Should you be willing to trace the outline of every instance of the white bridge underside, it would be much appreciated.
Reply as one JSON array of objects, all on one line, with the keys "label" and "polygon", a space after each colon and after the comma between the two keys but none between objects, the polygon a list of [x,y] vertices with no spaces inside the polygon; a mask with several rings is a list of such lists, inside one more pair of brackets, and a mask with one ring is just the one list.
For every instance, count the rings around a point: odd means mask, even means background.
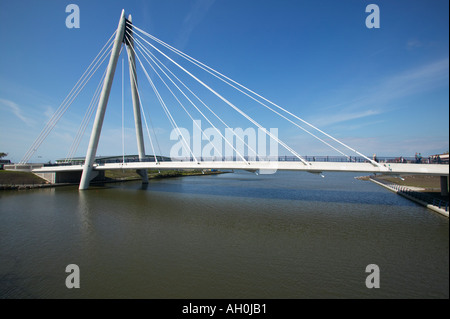
[{"label": "white bridge underside", "polygon": [[[437,164],[413,164],[391,163],[381,163],[377,166],[371,163],[333,162],[312,162],[308,165],[301,162],[265,161],[250,161],[246,163],[239,161],[204,161],[200,162],[190,161],[169,161],[165,162],[142,162],[120,163],[93,164],[93,170],[130,170],[151,169],[158,170],[197,169],[236,170],[259,171],[262,173],[277,170],[304,171],[312,173],[335,172],[376,173],[392,175],[411,175],[418,174],[442,176],[449,176],[449,165]],[[84,165],[72,165],[68,166],[50,166],[32,170],[34,173],[61,172],[79,171],[83,170]]]}]

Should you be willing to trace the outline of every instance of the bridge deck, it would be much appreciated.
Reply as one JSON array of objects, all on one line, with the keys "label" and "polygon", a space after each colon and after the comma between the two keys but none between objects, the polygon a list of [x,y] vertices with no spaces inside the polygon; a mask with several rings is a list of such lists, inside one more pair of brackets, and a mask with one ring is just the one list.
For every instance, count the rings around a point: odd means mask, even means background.
[{"label": "bridge deck", "polygon": [[[247,163],[239,161],[205,161],[201,162],[185,161],[169,161],[167,162],[141,162],[119,163],[94,164],[93,169],[98,170],[149,169],[165,170],[178,169],[206,169],[229,170],[246,170],[259,171],[269,173],[275,170],[305,171],[313,173],[330,172],[379,173],[397,175],[404,175],[417,174],[428,175],[449,176],[449,164],[430,164],[382,163],[377,166],[370,163],[348,162],[312,162],[308,165],[301,162],[263,161],[252,161]],[[79,171],[83,170],[83,165],[72,165],[68,166],[51,166],[32,170],[36,173]]]}]

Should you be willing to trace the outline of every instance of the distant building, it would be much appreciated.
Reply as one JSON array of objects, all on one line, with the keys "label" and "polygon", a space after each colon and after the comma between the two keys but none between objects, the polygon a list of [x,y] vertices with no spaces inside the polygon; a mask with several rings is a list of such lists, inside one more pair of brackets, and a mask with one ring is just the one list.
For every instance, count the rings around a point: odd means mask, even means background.
[{"label": "distant building", "polygon": [[0,169],[3,169],[4,165],[6,165],[11,164],[10,160],[0,160]]}]

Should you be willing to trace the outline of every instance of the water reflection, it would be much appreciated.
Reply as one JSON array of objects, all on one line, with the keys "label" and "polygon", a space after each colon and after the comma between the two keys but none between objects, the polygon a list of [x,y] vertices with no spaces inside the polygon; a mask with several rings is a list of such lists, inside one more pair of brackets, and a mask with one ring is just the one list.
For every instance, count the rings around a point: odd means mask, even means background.
[{"label": "water reflection", "polygon": [[[0,279],[9,290],[0,289],[0,297],[79,298],[380,298],[402,297],[411,298],[448,297],[448,219],[433,213],[371,183],[353,180],[353,175],[327,175],[325,179],[312,175],[283,173],[272,175],[232,174],[151,180],[147,186],[137,182],[110,184],[106,187],[94,187],[80,193],[75,187],[19,192],[1,193],[0,213],[0,271]],[[79,264],[82,274],[82,289],[72,292],[64,288],[65,266],[70,263]],[[365,286],[365,267],[370,263],[378,263],[382,272],[382,289],[369,291]]]},{"label": "water reflection", "polygon": [[78,194],[78,206],[76,210],[78,213],[80,228],[84,238],[86,241],[88,238],[88,236],[92,230],[92,222],[90,216],[89,198],[88,198],[90,194],[88,192],[80,191]]}]

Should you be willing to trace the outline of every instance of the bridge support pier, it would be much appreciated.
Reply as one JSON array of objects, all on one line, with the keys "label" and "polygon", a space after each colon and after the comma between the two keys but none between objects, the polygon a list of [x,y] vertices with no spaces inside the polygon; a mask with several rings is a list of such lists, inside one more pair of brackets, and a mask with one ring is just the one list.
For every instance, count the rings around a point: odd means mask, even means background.
[{"label": "bridge support pier", "polygon": [[125,26],[125,11],[122,10],[112,50],[104,82],[97,109],[97,111],[93,127],[87,152],[80,182],[79,189],[83,190],[88,188],[91,180],[91,174],[92,172],[101,131],[102,126],[111,88],[117,63],[120,52],[120,49],[124,38]]},{"label": "bridge support pier", "polygon": [[449,176],[440,176],[441,196],[448,196],[449,194]]}]

